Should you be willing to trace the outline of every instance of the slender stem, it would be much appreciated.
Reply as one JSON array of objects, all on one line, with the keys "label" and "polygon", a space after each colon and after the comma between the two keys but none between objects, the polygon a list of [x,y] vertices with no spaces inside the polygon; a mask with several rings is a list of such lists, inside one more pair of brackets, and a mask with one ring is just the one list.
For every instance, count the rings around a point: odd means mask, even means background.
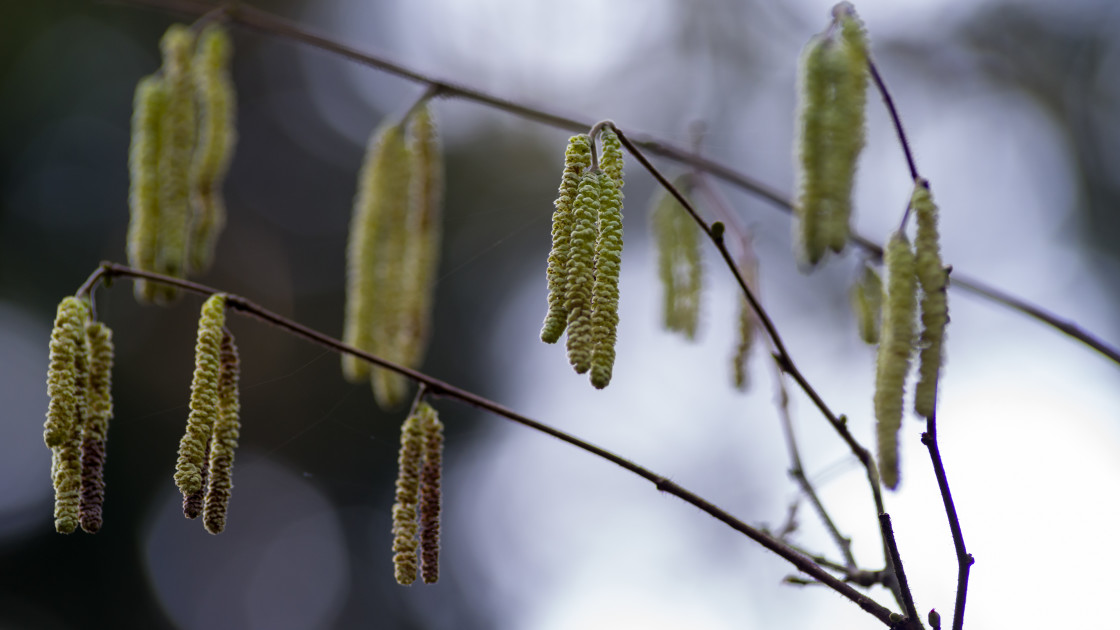
[{"label": "slender stem", "polygon": [[[411,81],[439,88],[440,93],[480,103],[502,111],[560,129],[578,132],[590,127],[593,123],[570,118],[426,75],[396,63],[315,34],[293,22],[241,4],[227,8],[227,19],[244,27],[309,45]],[[787,196],[764,184],[725,165],[652,137],[633,134],[633,143],[648,152],[703,171],[769,202],[774,208],[789,214],[793,207]],[[958,274],[955,279],[955,286],[1001,304],[1053,327],[1092,348],[1120,366],[1120,352],[1076,325],[976,280]],[[214,9],[214,4],[195,0],[105,0],[156,8],[165,11],[195,16],[202,15]],[[882,250],[876,243],[858,234],[852,234],[849,240],[878,259],[882,258]],[[909,158],[909,147],[904,143],[904,148]],[[872,77],[878,76],[877,70],[872,70]],[[893,109],[893,101],[889,101],[888,109]],[[901,129],[900,123],[896,123],[896,129]]]},{"label": "slender stem", "polygon": [[919,179],[919,173],[906,135],[892,97],[875,64],[869,56],[868,63],[869,72],[880,93],[894,125],[899,141],[904,152],[912,181]]},{"label": "slender stem", "polygon": [[880,527],[885,534],[884,538],[887,542],[891,562],[895,579],[897,580],[902,597],[904,610],[907,617],[913,620],[918,619],[917,611],[908,584],[896,541],[893,532],[890,515],[885,513],[879,515]]},{"label": "slender stem", "polygon": [[[793,564],[797,569],[828,586],[889,626],[891,612],[827,571],[812,560],[771,535],[740,520],[705,499],[674,482],[614,453],[511,410],[495,402],[422,373],[360,350],[264,308],[241,296],[227,293],[226,306],[337,352],[349,354],[412,379],[428,389],[430,395],[454,399],[477,408],[482,409],[558,439],[617,465],[653,483],[658,490],[673,495],[698,508]],[[106,261],[79,287],[78,296],[90,294],[101,281],[119,276],[144,279],[173,286],[202,295],[212,295],[221,291],[198,283],[135,269]]]},{"label": "slender stem", "polygon": [[958,561],[958,581],[953,619],[952,630],[962,630],[970,570],[975,558],[967,552],[958,516],[948,483],[946,474],[939,450],[937,439],[935,410],[927,420],[927,429],[921,439],[929,451],[936,478],[946,511]]}]

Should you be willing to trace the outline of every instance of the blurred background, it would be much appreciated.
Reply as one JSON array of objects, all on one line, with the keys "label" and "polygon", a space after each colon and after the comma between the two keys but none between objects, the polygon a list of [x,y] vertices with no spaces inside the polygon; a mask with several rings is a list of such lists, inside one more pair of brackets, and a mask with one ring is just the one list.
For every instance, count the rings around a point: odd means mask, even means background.
[{"label": "blurred background", "polygon": [[[100,315],[115,331],[117,349],[104,528],[97,536],[53,533],[49,451],[42,444],[47,347],[54,310],[104,260],[125,261],[130,104],[137,79],[158,69],[158,38],[178,16],[124,5],[55,0],[0,6],[0,409],[0,628],[731,628],[878,628],[876,621],[826,589],[781,584],[791,567],[703,513],[587,453],[451,401],[436,401],[447,427],[442,578],[438,586],[399,587],[392,578],[390,517],[401,411],[380,412],[367,388],[342,382],[338,357],[253,320],[232,319],[242,356],[242,433],[227,531],[216,538],[182,516],[171,474],[186,416],[199,299],[188,296],[169,308],[137,306],[127,282],[97,293]],[[754,524],[779,528],[799,493],[788,478],[769,359],[759,352],[750,364],[754,387],[742,395],[729,385],[739,295],[709,246],[699,341],[692,344],[661,330],[655,254],[647,238],[652,179],[629,159],[618,361],[610,388],[598,392],[568,368],[563,349],[539,343],[551,214],[567,133],[463,101],[443,100],[436,106],[447,153],[446,220],[433,337],[424,370],[644,464]],[[1120,202],[1120,12],[1112,1],[864,1],[856,4],[942,212],[944,258],[957,270],[1029,299],[1118,344]],[[254,3],[341,41],[447,79],[588,121],[601,119],[687,147],[696,120],[708,126],[705,153],[788,194],[792,189],[796,62],[803,43],[828,23],[829,0],[776,3],[734,0],[400,1],[319,0]],[[969,549],[975,556],[966,620],[971,627],[1105,627],[1112,622],[1120,511],[1120,367],[1051,328],[955,290],[940,408],[942,450]],[[400,116],[423,88],[291,41],[234,28],[240,142],[225,189],[230,215],[214,268],[200,281],[243,296],[331,335],[341,334],[345,233],[366,138],[384,116]],[[753,235],[760,262],[760,293],[803,372],[870,446],[873,351],[860,343],[846,297],[860,258],[849,252],[806,277],[791,256],[789,217],[740,190],[716,184]],[[952,544],[916,419],[903,425],[901,490],[886,497],[918,607],[951,616],[957,569]],[[790,401],[807,471],[865,569],[882,568],[875,515],[859,465],[799,391]],[[856,188],[858,232],[884,242],[911,193],[905,162],[877,94],[869,97],[869,138]],[[793,541],[834,558],[838,554],[809,508],[800,509]],[[884,589],[871,594],[894,608]]]}]

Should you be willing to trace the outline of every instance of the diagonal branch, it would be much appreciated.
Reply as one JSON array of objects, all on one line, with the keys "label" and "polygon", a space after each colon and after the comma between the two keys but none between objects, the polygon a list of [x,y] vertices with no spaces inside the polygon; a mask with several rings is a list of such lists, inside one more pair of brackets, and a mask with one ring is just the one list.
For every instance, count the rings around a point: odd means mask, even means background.
[{"label": "diagonal branch", "polygon": [[[887,625],[891,625],[891,611],[830,573],[812,560],[771,535],[740,520],[705,499],[674,482],[614,453],[518,413],[488,399],[412,369],[407,368],[347,345],[331,337],[257,305],[244,297],[227,293],[226,303],[228,307],[337,352],[349,354],[412,379],[428,389],[428,394],[457,400],[477,408],[482,409],[558,439],[617,465],[651,482],[659,490],[677,497],[696,507],[783,558],[804,573],[826,585]],[[105,261],[79,288],[77,295],[90,295],[101,282],[117,277],[126,277],[162,283],[201,295],[212,295],[221,291],[204,285]]]}]

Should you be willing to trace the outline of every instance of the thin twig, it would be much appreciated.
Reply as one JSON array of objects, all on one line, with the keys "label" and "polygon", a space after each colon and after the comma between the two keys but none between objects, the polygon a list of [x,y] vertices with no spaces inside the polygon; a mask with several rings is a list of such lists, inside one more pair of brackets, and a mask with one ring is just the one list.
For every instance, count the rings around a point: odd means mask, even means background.
[{"label": "thin twig", "polygon": [[885,534],[884,538],[887,542],[895,580],[898,582],[903,601],[903,605],[906,616],[910,619],[914,620],[918,619],[917,612],[908,584],[901,558],[893,532],[890,515],[885,513],[879,515],[880,527]]},{"label": "thin twig", "polygon": [[[402,65],[362,51],[313,33],[293,22],[260,10],[238,4],[227,9],[228,20],[244,27],[309,45],[411,81],[438,88],[442,94],[480,103],[502,111],[560,129],[578,132],[589,128],[594,123],[570,118],[425,75]],[[648,152],[706,172],[768,202],[777,209],[790,215],[793,207],[787,196],[764,184],[725,165],[649,136],[632,133],[633,143]],[[1099,352],[1120,366],[1120,352],[1075,324],[958,272],[955,277],[955,286],[1001,304],[1053,327]],[[215,8],[215,4],[193,0],[111,0],[116,2],[150,7],[191,16],[200,16]],[[883,250],[873,241],[854,232],[848,240],[880,260]]]},{"label": "thin twig", "polygon": [[893,123],[901,146],[904,152],[912,181],[919,179],[919,173],[906,135],[892,97],[872,59],[868,58],[868,66],[870,74],[883,99]]},{"label": "thin twig", "polygon": [[936,478],[943,501],[953,540],[958,562],[958,581],[953,619],[952,630],[962,630],[970,570],[975,558],[967,552],[958,516],[948,483],[937,440],[936,423],[936,409],[927,420],[927,429],[921,439],[929,451]]},{"label": "thin twig", "polygon": [[[793,478],[809,501],[844,557],[848,570],[853,571],[857,569],[856,562],[851,549],[851,539],[840,532],[804,471],[793,429],[792,417],[789,411],[789,397],[785,385],[785,376],[779,364],[775,362],[776,405],[786,441],[790,462],[789,475]],[[725,222],[730,232],[740,235],[743,256],[748,254],[749,242],[746,229],[732,212],[716,189],[702,173],[694,173],[693,180],[708,198],[714,212],[720,220]],[[771,345],[768,337],[767,344]]]},{"label": "thin twig", "polygon": [[[889,610],[828,572],[810,559],[774,537],[741,521],[705,499],[674,482],[614,453],[513,411],[495,402],[422,373],[360,350],[262,307],[241,296],[226,293],[227,306],[257,319],[274,325],[286,331],[340,353],[346,353],[407,377],[427,387],[432,395],[454,399],[505,418],[558,439],[617,465],[651,482],[659,490],[677,497],[698,508],[793,564],[797,569],[828,586],[889,626],[891,614]],[[89,295],[101,281],[119,276],[143,279],[178,287],[187,291],[208,296],[222,291],[198,283],[135,269],[106,261],[79,288],[78,295]]]}]

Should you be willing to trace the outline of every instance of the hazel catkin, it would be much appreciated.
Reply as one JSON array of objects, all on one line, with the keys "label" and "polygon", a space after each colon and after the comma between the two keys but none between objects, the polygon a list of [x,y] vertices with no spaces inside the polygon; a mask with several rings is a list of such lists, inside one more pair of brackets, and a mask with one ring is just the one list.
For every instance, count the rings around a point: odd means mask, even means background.
[{"label": "hazel catkin", "polygon": [[[662,289],[662,324],[667,330],[679,333],[691,340],[695,338],[698,325],[703,273],[700,244],[700,229],[675,197],[663,191],[654,201],[651,212],[652,226],[657,248],[659,276]],[[691,193],[692,178],[686,175],[677,178],[673,183],[675,188],[687,197]]]},{"label": "hazel catkin", "polygon": [[191,388],[190,411],[186,431],[180,443],[178,459],[174,476],[177,486],[185,497],[203,488],[203,472],[208,464],[206,460],[207,443],[211,440],[220,411],[219,388],[219,379],[221,372],[221,347],[225,317],[226,295],[216,293],[204,303],[201,312],[197,336],[194,373]]},{"label": "hazel catkin", "polygon": [[921,309],[921,320],[922,326],[919,342],[919,353],[918,382],[915,388],[914,409],[919,416],[930,418],[934,412],[938,380],[943,358],[944,331],[948,321],[947,292],[947,273],[941,260],[937,222],[938,208],[933,202],[927,182],[920,179],[916,182],[911,202],[917,221],[917,232],[915,240],[916,270],[919,282],[922,288]]},{"label": "hazel catkin", "polygon": [[595,276],[595,247],[597,242],[601,184],[599,172],[588,172],[581,178],[577,197],[574,205],[566,299],[568,314],[568,328],[567,348],[569,361],[577,373],[585,373],[591,368],[591,358],[594,348],[594,340],[591,322],[593,291]]},{"label": "hazel catkin", "polygon": [[905,380],[909,370],[913,350],[917,287],[914,256],[909,241],[903,233],[896,232],[885,247],[885,262],[888,273],[887,293],[884,297],[883,319],[877,358],[874,404],[877,423],[877,437],[881,480],[889,488],[896,489],[899,479],[898,448],[898,431],[901,426]]},{"label": "hazel catkin", "polygon": [[599,176],[600,196],[599,226],[595,255],[595,278],[592,290],[591,332],[594,343],[591,360],[590,379],[593,386],[601,390],[609,384],[613,371],[618,320],[620,267],[623,244],[622,205],[621,181],[617,181],[604,170]]},{"label": "hazel catkin", "polygon": [[232,469],[235,451],[240,436],[239,403],[239,381],[240,359],[232,333],[223,327],[220,348],[220,365],[218,383],[218,413],[210,443],[208,458],[205,504],[203,514],[204,527],[210,534],[219,534],[224,530],[232,486]]},{"label": "hazel catkin", "polygon": [[396,502],[392,509],[394,538],[393,543],[395,576],[399,584],[409,585],[415,582],[418,571],[419,559],[417,555],[418,512],[420,496],[421,469],[423,464],[424,448],[424,433],[421,410],[417,409],[406,418],[401,429],[401,444],[398,462],[398,477],[396,483]]},{"label": "hazel catkin", "polygon": [[217,238],[225,224],[225,205],[222,187],[236,144],[236,94],[228,72],[232,46],[228,32],[222,25],[212,24],[204,28],[198,38],[190,71],[192,81],[198,104],[198,137],[191,164],[190,177],[190,194],[193,210],[189,243],[189,268],[194,273],[202,273],[208,269],[212,261]]},{"label": "hazel catkin", "polygon": [[862,26],[851,7],[843,3],[834,10],[834,21],[827,31],[810,39],[802,54],[798,96],[798,127],[797,131],[799,196],[795,205],[795,241],[801,257],[809,267],[815,266],[830,249],[837,252],[843,251],[850,233],[851,197],[857,161],[864,144],[867,72],[867,47]]},{"label": "hazel catkin", "polygon": [[81,485],[79,509],[79,517],[81,528],[88,533],[95,533],[100,530],[102,523],[102,509],[104,498],[104,470],[109,422],[112,416],[111,375],[114,353],[111,330],[101,322],[89,322],[85,328],[89,350],[88,387],[86,393],[87,412],[81,433]]},{"label": "hazel catkin", "polygon": [[[133,107],[129,160],[130,182],[129,204],[130,208],[130,219],[127,236],[127,256],[130,266],[146,271],[155,271],[155,261],[158,244],[160,198],[159,167],[161,152],[162,122],[167,106],[168,92],[162,76],[153,75],[141,79],[136,88]],[[134,291],[137,299],[143,302],[153,302],[163,290],[160,285],[138,278],[134,283]]]},{"label": "hazel catkin", "polygon": [[548,311],[541,332],[541,340],[547,343],[556,343],[567,327],[568,322],[567,281],[570,264],[570,247],[574,207],[581,177],[590,164],[590,140],[586,133],[570,137],[565,154],[565,166],[552,220],[552,248],[549,255],[547,272],[548,286]]},{"label": "hazel catkin", "polygon": [[860,338],[867,344],[874,345],[879,343],[883,292],[882,281],[878,273],[865,261],[861,266],[860,275],[850,292],[852,306],[855,313]]},{"label": "hazel catkin", "polygon": [[[154,266],[156,272],[179,278],[185,277],[188,265],[188,249],[191,221],[190,192],[190,173],[196,133],[196,112],[190,68],[195,38],[189,27],[177,24],[170,26],[160,42],[163,55],[162,77],[167,94],[166,104],[160,124],[160,151],[158,168],[159,204],[157,239]],[[177,288],[161,284],[159,300],[170,301],[178,295]]]},{"label": "hazel catkin", "polygon": [[442,495],[441,487],[443,439],[443,426],[434,408],[425,403],[419,407],[424,444],[420,483],[419,514],[419,537],[421,557],[421,574],[425,584],[435,584],[439,578],[440,520]]}]

